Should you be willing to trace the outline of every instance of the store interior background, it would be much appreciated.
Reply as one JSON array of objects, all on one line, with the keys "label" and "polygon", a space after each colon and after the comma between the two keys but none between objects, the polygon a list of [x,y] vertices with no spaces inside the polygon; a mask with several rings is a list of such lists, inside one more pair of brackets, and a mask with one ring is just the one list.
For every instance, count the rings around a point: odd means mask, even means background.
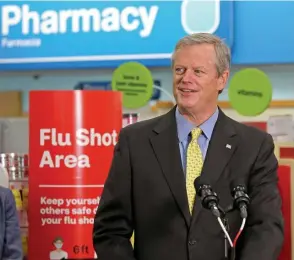
[{"label": "store interior background", "polygon": [[[80,82],[85,82],[110,81],[113,73],[114,69],[97,69],[95,70],[76,70],[54,71],[11,72],[4,72],[0,73],[0,91],[21,91],[21,106],[24,116],[28,114],[29,100],[29,90],[72,90]],[[267,74],[271,81],[273,89],[273,100],[279,101],[294,100],[294,64],[270,64],[266,65],[254,65],[244,66],[232,65],[231,76],[242,69],[250,67],[259,69]],[[244,117],[232,109],[225,108],[224,110],[227,115],[232,117],[238,121],[266,121],[270,115],[294,114],[294,107],[281,107],[269,108],[261,115],[254,117]],[[155,67],[150,69],[154,79],[161,81],[162,87],[172,95],[172,72],[170,67],[165,68]],[[154,117],[167,111],[162,109],[156,112],[152,112],[149,105],[136,110],[123,109],[127,112],[140,112],[140,120]],[[228,82],[226,89],[219,97],[219,101],[229,101],[227,90],[230,82]],[[161,100],[171,100],[163,91],[161,95]]]},{"label": "store interior background", "polygon": [[[29,90],[72,90],[80,82],[110,81],[114,69],[96,69],[98,70],[54,71],[9,72],[4,72],[0,73],[0,90],[3,94],[2,101],[7,100],[0,105],[2,116],[3,114],[1,130],[2,138],[5,134],[5,140],[3,137],[1,152],[11,152],[28,153],[28,122]],[[233,108],[222,108],[227,115],[240,122],[250,122],[259,121],[266,122],[270,116],[281,115],[290,115],[294,116],[294,108],[291,103],[294,103],[294,65],[290,64],[269,64],[271,65],[248,66],[240,66],[232,65],[231,77],[237,72],[244,68],[252,67],[260,69],[268,75],[272,83],[273,91],[273,101],[288,101],[289,105],[270,107],[265,112],[258,116],[254,117],[250,117],[239,115]],[[172,73],[171,68],[155,68],[150,68],[154,79],[160,80],[163,88],[172,95]],[[159,109],[156,111],[151,110],[151,104],[135,110],[124,109],[124,112],[132,112],[139,113],[139,120],[151,118],[167,112],[170,109]],[[228,82],[226,89],[219,97],[219,101],[229,101],[227,90],[230,82]],[[163,91],[161,94],[161,100],[171,100]],[[102,111],[96,111],[93,107],[93,113],[97,113],[97,118]],[[12,110],[7,107],[8,103],[13,104]],[[16,115],[9,118],[6,116],[12,114]],[[11,100],[7,99],[8,95]]]},{"label": "store interior background", "polygon": [[[293,14],[294,6],[294,2],[288,1],[258,1],[254,2],[246,1],[234,1],[233,28],[232,32],[233,42],[233,46],[232,50],[233,61],[231,77],[240,70],[249,67],[258,68],[267,74],[271,81],[273,89],[273,95],[272,99],[275,103],[275,107],[271,106],[261,115],[254,117],[245,117],[240,115],[232,109],[228,107],[223,109],[226,114],[238,121],[267,121],[270,115],[277,115],[294,114],[294,43],[293,30],[294,18]],[[100,67],[99,68],[94,66],[83,69],[74,67],[77,66],[73,63],[63,67],[72,67],[73,69],[22,70],[14,71],[7,70],[0,72],[0,91],[16,91],[13,97],[15,101],[14,111],[8,111],[19,117],[27,117],[29,104],[28,95],[30,90],[53,90],[63,89],[72,90],[79,82],[104,81],[111,81],[112,73],[115,67],[105,69]],[[152,67],[149,67],[155,80],[160,80],[163,88],[172,94],[172,75],[171,68],[167,66],[163,67],[156,67],[156,61],[154,61]],[[155,112],[151,112],[150,105],[133,111],[123,109],[127,112],[138,112],[141,120],[153,117],[166,112],[166,109],[162,109]],[[0,116],[6,116],[8,101],[8,96],[3,93],[0,97]],[[224,91],[219,97],[221,101],[228,101],[227,91]],[[161,99],[164,100],[170,99],[162,92]],[[281,105],[277,105],[280,101],[288,101]],[[164,44],[164,41],[159,40],[157,44]],[[99,47],[99,42],[92,42]],[[98,117],[100,111],[95,111]],[[23,138],[27,139],[27,135],[24,134]]]},{"label": "store interior background", "polygon": [[[234,23],[233,38],[234,42],[232,51],[234,60],[231,70],[231,78],[239,71],[245,68],[256,68],[262,70],[269,78],[272,84],[273,91],[272,102],[268,109],[260,115],[253,117],[244,117],[231,108],[227,91],[230,81],[225,90],[219,97],[221,107],[228,116],[240,122],[267,122],[271,116],[284,115],[290,115],[294,118],[294,32],[293,28],[294,22],[294,1],[258,1],[254,2],[246,1],[235,1],[234,6]],[[73,90],[78,83],[85,82],[111,81],[112,74],[116,67],[106,68],[92,66],[83,69],[74,63],[68,63],[69,65],[62,69],[58,68],[42,69],[42,64],[34,70],[30,69],[14,70],[6,69],[1,71],[3,64],[0,64],[0,153],[15,153],[28,154],[29,134],[28,122],[29,118],[29,91],[34,90]],[[159,80],[163,89],[172,95],[172,72],[169,66],[157,66],[155,60],[152,67],[148,67],[151,71],[154,80]],[[294,226],[293,212],[287,219],[287,227],[291,232],[286,234],[284,252],[287,257],[278,260],[290,260],[289,256],[292,247],[292,259],[294,259]],[[150,108],[154,103],[150,104],[135,110],[123,109],[127,113],[139,113],[139,120],[149,119],[167,112],[171,108],[154,110]],[[290,177],[294,175],[294,122],[293,125],[293,141],[285,143],[291,149],[291,176],[284,182],[294,187],[294,178]],[[293,200],[288,199],[294,196],[294,189],[291,188],[292,195],[284,194],[284,205],[293,211]],[[92,113],[97,115],[97,121],[101,113],[111,113],[111,111],[97,111],[94,106]],[[160,101],[173,101],[162,91]],[[281,166],[290,164],[280,159]],[[159,39],[158,44],[165,44],[164,40]],[[99,50],[101,45],[93,40]],[[24,228],[24,237],[28,236]],[[285,144],[277,143],[276,146]],[[172,33],[171,30],[165,33]]]}]

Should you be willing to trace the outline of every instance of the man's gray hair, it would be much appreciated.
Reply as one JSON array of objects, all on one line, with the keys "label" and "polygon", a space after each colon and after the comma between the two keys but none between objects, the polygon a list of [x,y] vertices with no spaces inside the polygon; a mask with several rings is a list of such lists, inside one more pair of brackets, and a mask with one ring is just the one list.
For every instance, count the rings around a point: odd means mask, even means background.
[{"label": "man's gray hair", "polygon": [[218,37],[212,34],[206,33],[196,33],[184,37],[184,38],[180,39],[176,45],[174,52],[172,56],[172,67],[174,64],[174,58],[176,51],[183,47],[188,46],[200,44],[210,44],[214,45],[214,47],[216,55],[216,67],[219,78],[223,73],[224,71],[230,69],[231,59],[231,54],[230,50],[226,44]]}]

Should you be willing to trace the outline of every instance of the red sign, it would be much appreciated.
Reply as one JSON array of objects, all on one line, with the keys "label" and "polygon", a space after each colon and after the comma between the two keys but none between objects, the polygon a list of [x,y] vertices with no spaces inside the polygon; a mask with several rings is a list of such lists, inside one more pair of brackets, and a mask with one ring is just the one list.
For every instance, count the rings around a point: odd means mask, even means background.
[{"label": "red sign", "polygon": [[30,132],[29,139],[30,149],[29,156],[30,160],[29,199],[29,245],[28,260],[46,260],[68,258],[80,259],[87,258],[94,258],[94,250],[92,246],[92,233],[94,216],[100,200],[100,196],[111,164],[114,146],[117,142],[118,134],[122,126],[122,100],[121,93],[109,91],[31,91],[30,98],[29,128]]},{"label": "red sign", "polygon": [[287,165],[279,165],[278,171],[279,183],[279,189],[281,197],[282,203],[282,212],[284,220],[284,241],[283,246],[280,253],[279,260],[292,259],[291,254],[292,256],[292,247],[291,249],[292,241],[292,228],[291,221],[292,217],[291,200],[291,167]]},{"label": "red sign", "polygon": [[280,158],[289,159],[294,159],[294,144],[292,147],[292,145],[288,147],[287,146],[283,146],[283,144],[280,144],[279,146],[280,154]]}]

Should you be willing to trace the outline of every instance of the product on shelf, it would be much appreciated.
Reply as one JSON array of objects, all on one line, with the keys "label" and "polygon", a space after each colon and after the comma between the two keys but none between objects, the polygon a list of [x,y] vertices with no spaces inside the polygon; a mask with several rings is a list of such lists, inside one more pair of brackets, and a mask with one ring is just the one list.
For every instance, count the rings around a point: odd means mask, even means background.
[{"label": "product on shelf", "polygon": [[27,211],[28,209],[28,187],[24,187],[22,191],[23,205],[23,209]]},{"label": "product on shelf", "polygon": [[24,154],[10,153],[3,153],[1,154],[0,155],[0,164],[4,167],[5,167],[9,175],[9,179],[12,180],[24,180],[28,178],[28,155]]},{"label": "product on shelf", "polygon": [[11,186],[11,190],[14,196],[15,202],[16,203],[16,207],[17,211],[21,211],[23,208],[22,204],[21,191],[18,189],[14,188],[14,186]]},{"label": "product on shelf", "polygon": [[139,117],[139,114],[135,113],[124,113],[123,116],[123,127],[125,127],[126,126],[137,122]]},{"label": "product on shelf", "polygon": [[28,233],[27,229],[22,229],[21,232],[21,239],[22,243],[23,255],[26,256],[27,256],[28,250]]}]

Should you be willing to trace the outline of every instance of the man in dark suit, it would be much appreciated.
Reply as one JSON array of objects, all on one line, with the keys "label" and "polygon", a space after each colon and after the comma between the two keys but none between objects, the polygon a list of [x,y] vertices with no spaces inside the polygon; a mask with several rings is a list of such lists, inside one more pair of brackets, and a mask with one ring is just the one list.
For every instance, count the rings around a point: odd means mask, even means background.
[{"label": "man in dark suit", "polygon": [[0,185],[0,244],[0,260],[21,260],[23,259],[21,238],[19,222],[18,216],[17,214],[15,200],[12,193],[9,188],[4,187]]},{"label": "man in dark suit", "polygon": [[[226,208],[233,203],[231,184],[240,180],[246,185],[251,200],[248,209],[248,217],[245,228],[237,244],[236,251],[236,260],[277,260],[283,241],[283,225],[280,196],[277,187],[277,161],[274,154],[274,145],[271,136],[254,128],[243,125],[227,117],[217,106],[218,95],[222,92],[228,80],[230,65],[230,51],[220,39],[210,34],[199,33],[182,38],[176,46],[173,56],[172,65],[174,81],[173,89],[177,106],[165,115],[129,126],[121,130],[119,141],[115,148],[113,161],[94,222],[93,239],[95,250],[100,260],[224,260],[224,235],[217,220],[210,211],[202,208],[200,199],[195,193],[193,182],[198,175],[209,181],[213,189],[219,195],[221,207]],[[230,227],[230,236],[235,237],[241,225],[240,213],[236,210],[226,214]],[[134,250],[129,240],[134,230],[135,236]]]}]

